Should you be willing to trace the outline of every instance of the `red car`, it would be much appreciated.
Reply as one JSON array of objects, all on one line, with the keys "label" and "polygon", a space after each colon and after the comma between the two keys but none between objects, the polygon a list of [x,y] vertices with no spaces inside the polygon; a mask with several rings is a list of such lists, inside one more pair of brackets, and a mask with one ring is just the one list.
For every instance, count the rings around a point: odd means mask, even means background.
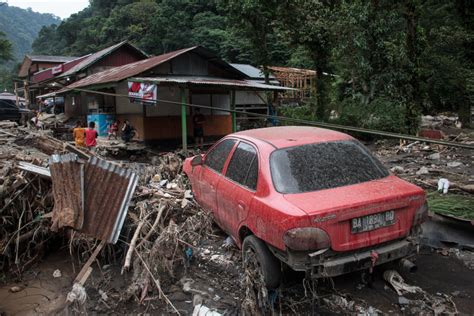
[{"label": "red car", "polygon": [[420,225],[428,214],[425,194],[422,189],[393,175],[359,142],[347,134],[319,128],[290,126],[249,130],[228,135],[215,144],[207,153],[186,159],[183,168],[190,180],[195,198],[204,209],[212,212],[218,225],[231,236],[243,251],[245,263],[252,258],[258,264],[268,287],[273,288],[280,284],[281,261],[295,270],[310,272],[313,277],[331,277],[408,257],[416,252]]}]

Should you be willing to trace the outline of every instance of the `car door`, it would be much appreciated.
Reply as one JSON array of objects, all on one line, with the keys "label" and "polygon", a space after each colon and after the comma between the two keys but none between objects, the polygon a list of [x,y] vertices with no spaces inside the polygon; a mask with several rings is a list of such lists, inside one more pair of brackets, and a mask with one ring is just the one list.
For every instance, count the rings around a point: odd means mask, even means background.
[{"label": "car door", "polygon": [[236,239],[240,223],[246,219],[257,188],[258,174],[259,164],[257,151],[255,147],[249,143],[241,141],[237,146],[229,162],[225,172],[225,177],[222,178],[218,184],[217,194],[218,208],[217,217],[218,217],[223,229]]},{"label": "car door", "polygon": [[216,189],[219,182],[222,176],[222,172],[230,152],[231,152],[237,141],[234,139],[225,139],[212,148],[204,157],[204,160],[198,180],[201,198],[201,205],[203,208],[216,214],[217,210]]}]

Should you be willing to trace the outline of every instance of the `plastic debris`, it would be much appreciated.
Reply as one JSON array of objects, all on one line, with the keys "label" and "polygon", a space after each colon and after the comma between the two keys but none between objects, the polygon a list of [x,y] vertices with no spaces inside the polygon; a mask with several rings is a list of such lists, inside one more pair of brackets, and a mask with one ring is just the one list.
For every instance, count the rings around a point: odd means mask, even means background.
[{"label": "plastic debris", "polygon": [[76,301],[81,304],[84,304],[87,298],[87,294],[84,287],[78,283],[74,283],[72,290],[67,294],[67,301],[72,303]]},{"label": "plastic debris", "polygon": [[223,247],[227,249],[231,248],[235,246],[235,243],[233,239],[229,236],[224,240]]},{"label": "plastic debris", "polygon": [[195,306],[192,316],[219,316],[224,315],[214,310],[212,310],[206,306],[201,304],[199,304]]},{"label": "plastic debris", "polygon": [[58,269],[56,269],[53,273],[53,277],[56,278],[58,278],[62,276],[61,271]]},{"label": "plastic debris", "polygon": [[412,293],[423,292],[421,288],[416,286],[412,286],[406,283],[402,277],[397,271],[393,270],[388,270],[384,272],[383,276],[386,281],[390,284],[397,293],[400,296],[406,293]]},{"label": "plastic debris", "polygon": [[450,184],[449,180],[444,178],[440,178],[438,182],[438,192],[440,193],[447,194]]}]

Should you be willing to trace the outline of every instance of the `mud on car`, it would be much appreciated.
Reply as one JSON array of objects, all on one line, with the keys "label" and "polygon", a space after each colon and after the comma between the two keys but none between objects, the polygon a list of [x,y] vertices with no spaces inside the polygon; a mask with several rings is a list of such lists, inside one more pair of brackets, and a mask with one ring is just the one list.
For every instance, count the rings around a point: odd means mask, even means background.
[{"label": "mud on car", "polygon": [[244,263],[257,262],[267,286],[272,289],[280,284],[282,262],[297,271],[305,271],[315,278],[336,276],[412,256],[416,253],[420,225],[428,214],[425,194],[422,189],[393,175],[358,141],[347,134],[314,127],[273,127],[244,131],[228,135],[219,141],[205,154],[192,157],[185,161],[184,170],[190,180],[195,198],[204,209],[212,212],[218,225],[231,236],[243,252]]}]

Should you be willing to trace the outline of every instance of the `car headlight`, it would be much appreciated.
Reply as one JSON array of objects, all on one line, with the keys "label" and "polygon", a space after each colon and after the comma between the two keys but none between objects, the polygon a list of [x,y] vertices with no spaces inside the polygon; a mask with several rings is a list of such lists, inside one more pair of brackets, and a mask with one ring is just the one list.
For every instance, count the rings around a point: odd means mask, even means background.
[{"label": "car headlight", "polygon": [[295,228],[287,231],[283,238],[285,245],[289,248],[293,250],[300,251],[315,250],[322,249],[330,247],[330,239],[327,233],[323,230],[319,228],[311,227],[306,227],[302,228]]}]

